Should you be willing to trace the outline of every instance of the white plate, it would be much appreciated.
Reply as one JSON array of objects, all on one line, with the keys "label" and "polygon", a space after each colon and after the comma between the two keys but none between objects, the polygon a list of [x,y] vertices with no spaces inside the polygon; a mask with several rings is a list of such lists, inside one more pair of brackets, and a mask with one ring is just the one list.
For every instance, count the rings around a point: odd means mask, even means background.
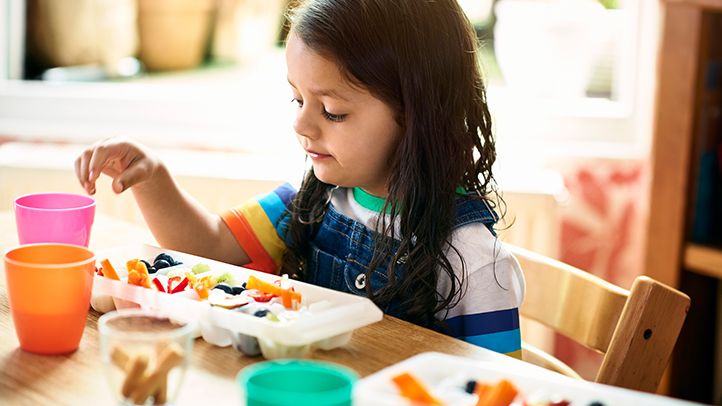
[{"label": "white plate", "polygon": [[368,376],[357,383],[354,389],[354,406],[412,405],[400,395],[390,378],[406,371],[418,379],[440,400],[446,405],[462,406],[476,404],[476,396],[466,394],[463,389],[451,390],[457,381],[461,386],[468,378],[493,385],[502,379],[507,379],[515,385],[521,394],[530,400],[555,400],[566,399],[576,406],[588,406],[594,402],[599,402],[606,406],[644,406],[649,405],[672,406],[697,405],[695,403],[604,385],[572,379],[531,365],[527,368],[524,363],[516,362],[505,363],[501,362],[480,361],[434,352],[427,352],[407,359]]}]

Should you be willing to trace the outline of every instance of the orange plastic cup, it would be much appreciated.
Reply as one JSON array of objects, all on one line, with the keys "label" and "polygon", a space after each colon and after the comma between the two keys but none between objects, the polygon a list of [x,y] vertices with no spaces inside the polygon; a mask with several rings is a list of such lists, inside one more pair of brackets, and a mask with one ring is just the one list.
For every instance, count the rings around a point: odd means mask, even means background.
[{"label": "orange plastic cup", "polygon": [[17,335],[22,350],[40,354],[64,354],[77,350],[85,326],[90,300],[95,264],[95,254],[84,247],[66,244],[46,243],[26,245],[11,249],[5,253],[4,258],[9,303]]}]

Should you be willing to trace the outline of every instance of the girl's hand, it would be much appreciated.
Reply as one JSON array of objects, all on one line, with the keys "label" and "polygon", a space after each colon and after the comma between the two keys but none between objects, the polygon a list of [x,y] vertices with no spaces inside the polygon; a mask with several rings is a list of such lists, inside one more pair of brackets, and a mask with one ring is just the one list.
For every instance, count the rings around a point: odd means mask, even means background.
[{"label": "girl's hand", "polygon": [[120,193],[129,188],[153,177],[158,171],[162,164],[154,154],[144,146],[134,141],[123,138],[112,138],[97,143],[85,150],[75,161],[75,169],[77,178],[88,194],[93,195],[96,191],[95,183],[101,172],[113,178],[112,187],[116,193]]}]

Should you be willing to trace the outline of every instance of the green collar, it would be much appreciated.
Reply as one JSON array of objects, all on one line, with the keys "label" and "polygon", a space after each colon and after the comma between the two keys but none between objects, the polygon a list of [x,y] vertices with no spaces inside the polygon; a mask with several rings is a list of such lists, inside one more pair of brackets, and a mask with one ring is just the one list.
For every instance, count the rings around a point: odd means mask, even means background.
[{"label": "green collar", "polygon": [[[356,201],[363,207],[369,210],[376,212],[380,212],[385,202],[385,198],[378,197],[371,194],[358,187],[353,187],[353,196]],[[385,213],[390,213],[390,207],[388,207]]]},{"label": "green collar", "polygon": [[[378,197],[371,194],[358,187],[353,187],[353,196],[357,203],[363,207],[369,210],[376,212],[380,212],[385,202],[385,198]],[[456,189],[456,193],[461,195],[466,194],[466,190],[460,186]],[[387,206],[386,214],[390,213],[391,208]]]}]

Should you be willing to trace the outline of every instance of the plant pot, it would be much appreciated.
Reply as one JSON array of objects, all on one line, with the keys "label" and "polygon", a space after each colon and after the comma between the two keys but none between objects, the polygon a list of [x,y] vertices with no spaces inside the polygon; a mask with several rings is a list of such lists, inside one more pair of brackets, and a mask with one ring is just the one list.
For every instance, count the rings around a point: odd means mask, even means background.
[{"label": "plant pot", "polygon": [[215,6],[215,0],[139,0],[139,22],[140,45],[139,56],[147,70],[158,71],[188,69],[198,66],[202,61],[208,42],[212,18]]},{"label": "plant pot", "polygon": [[70,66],[99,63],[110,67],[121,59],[135,54],[138,40],[136,25],[136,0],[28,0],[27,7],[28,52],[43,63],[52,66]]},{"label": "plant pot", "polygon": [[283,14],[286,8],[287,0],[219,0],[218,16],[214,30],[212,50],[213,57],[219,60],[243,63],[252,62],[275,47],[284,21]]}]

